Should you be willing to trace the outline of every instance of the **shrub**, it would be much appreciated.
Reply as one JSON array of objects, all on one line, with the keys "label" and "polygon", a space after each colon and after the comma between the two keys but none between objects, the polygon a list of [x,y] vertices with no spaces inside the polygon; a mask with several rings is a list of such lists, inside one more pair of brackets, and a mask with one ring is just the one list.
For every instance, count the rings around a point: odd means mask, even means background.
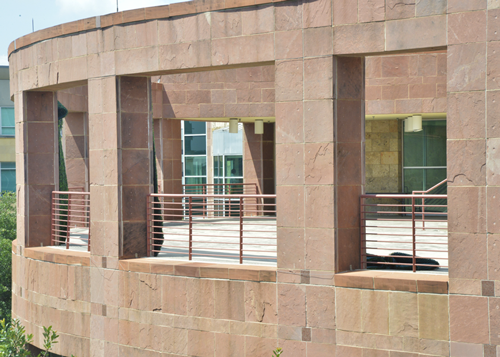
[{"label": "shrub", "polygon": [[[33,334],[26,335],[25,329],[20,322],[21,321],[15,319],[8,323],[4,319],[0,321],[0,355],[3,357],[31,357],[31,354],[27,348],[27,344],[31,343],[33,338]],[[44,345],[43,344],[44,350],[37,357],[47,357],[52,347],[57,342],[58,334],[50,327],[43,327]]]}]

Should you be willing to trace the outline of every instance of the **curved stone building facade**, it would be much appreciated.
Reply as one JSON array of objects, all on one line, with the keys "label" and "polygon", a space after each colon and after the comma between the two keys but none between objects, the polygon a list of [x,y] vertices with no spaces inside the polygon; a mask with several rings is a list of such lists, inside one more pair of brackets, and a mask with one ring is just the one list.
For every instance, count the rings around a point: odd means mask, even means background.
[{"label": "curved stone building facade", "polygon": [[[18,236],[13,246],[13,316],[21,320],[39,348],[42,344],[42,326],[52,325],[61,336],[53,352],[63,355],[92,356],[269,356],[277,346],[284,347],[284,356],[495,356],[500,330],[498,310],[500,217],[499,112],[499,48],[500,3],[495,1],[441,0],[411,2],[322,0],[293,1],[204,0],[116,13],[60,25],[16,39],[9,48],[11,94],[15,103]],[[158,103],[150,77],[182,73],[205,72],[264,66],[274,68],[274,109],[249,115],[231,114],[236,108],[215,106],[191,116],[188,103],[176,110],[162,110],[159,118],[170,120],[234,116],[251,118],[268,117],[275,120],[275,136],[278,251],[276,267],[241,266],[161,260],[147,256],[146,196],[152,191],[152,154],[154,103]],[[359,197],[364,191],[364,150],[365,56],[434,51],[447,50],[447,101],[449,276],[355,270],[360,267]],[[57,149],[57,92],[86,85],[88,89],[88,168],[91,199],[91,252],[63,251],[51,247],[51,192],[58,188]],[[173,126],[165,125],[165,138]]]}]

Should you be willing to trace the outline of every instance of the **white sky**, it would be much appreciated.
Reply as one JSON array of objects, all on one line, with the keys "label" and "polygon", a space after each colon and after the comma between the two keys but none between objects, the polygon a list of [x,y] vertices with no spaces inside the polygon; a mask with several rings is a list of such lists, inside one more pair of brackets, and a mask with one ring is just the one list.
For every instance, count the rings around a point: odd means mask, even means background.
[{"label": "white sky", "polygon": [[[8,65],[7,52],[9,44],[14,40],[22,36],[32,32],[32,18],[34,21],[34,25],[35,31],[67,22],[94,16],[108,14],[116,11],[117,0],[2,0],[0,15],[0,65]],[[181,1],[183,0],[118,0],[119,11],[151,6],[162,5]]]}]

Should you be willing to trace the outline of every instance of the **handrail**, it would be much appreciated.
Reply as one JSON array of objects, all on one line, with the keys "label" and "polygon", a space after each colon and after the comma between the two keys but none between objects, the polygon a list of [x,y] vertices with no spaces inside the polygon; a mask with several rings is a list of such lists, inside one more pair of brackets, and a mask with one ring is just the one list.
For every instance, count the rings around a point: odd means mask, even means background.
[{"label": "handrail", "polygon": [[240,198],[276,198],[277,194],[240,194],[236,195],[228,194],[168,194],[152,193],[151,196],[156,197],[172,197],[177,198],[190,197],[188,196],[195,197],[218,198],[229,198],[233,199]]},{"label": "handrail", "polygon": [[[417,198],[419,199],[423,197],[421,195],[409,194],[364,194],[359,197],[364,198],[402,198],[400,199],[409,198]],[[441,199],[446,199],[448,195],[438,194],[436,195],[427,195],[426,197],[430,198]]]},{"label": "handrail", "polygon": [[[444,180],[440,182],[432,187],[425,191],[412,191],[412,194],[420,194],[425,195],[429,192],[437,188],[447,182],[447,179],[444,179]],[[425,199],[426,198],[422,197],[422,216],[423,228],[425,231]],[[428,195],[426,197],[428,198],[432,198]]]},{"label": "handrail", "polygon": [[418,190],[412,191],[412,194],[425,194],[431,191],[440,186],[448,181],[449,180],[445,179],[444,180],[440,182],[432,187],[425,191],[416,191]]},{"label": "handrail", "polygon": [[184,184],[183,186],[187,187],[194,186],[228,186],[232,185],[245,186],[255,186],[258,184],[254,183],[217,183],[219,184],[213,183],[207,183],[203,184]]}]

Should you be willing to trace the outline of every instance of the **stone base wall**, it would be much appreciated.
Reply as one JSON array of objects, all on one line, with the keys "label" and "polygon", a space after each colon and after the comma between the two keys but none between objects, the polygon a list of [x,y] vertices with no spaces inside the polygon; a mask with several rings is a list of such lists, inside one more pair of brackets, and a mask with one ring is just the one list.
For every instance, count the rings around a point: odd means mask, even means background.
[{"label": "stone base wall", "polygon": [[243,356],[247,357],[270,356],[276,347],[283,347],[285,356],[300,357],[391,356],[449,356],[449,301],[447,277],[418,274],[387,274],[369,271],[334,275],[334,279],[328,279],[313,272],[295,281],[294,276],[276,272],[276,268],[187,263],[148,258],[119,261],[92,256],[88,253],[58,250],[50,247],[24,249],[13,242],[13,317],[21,320],[28,333],[34,333],[34,346],[41,347],[43,342],[43,326],[52,326],[60,336],[53,352],[65,356],[73,354],[79,357],[96,356],[206,356],[214,357]]}]

